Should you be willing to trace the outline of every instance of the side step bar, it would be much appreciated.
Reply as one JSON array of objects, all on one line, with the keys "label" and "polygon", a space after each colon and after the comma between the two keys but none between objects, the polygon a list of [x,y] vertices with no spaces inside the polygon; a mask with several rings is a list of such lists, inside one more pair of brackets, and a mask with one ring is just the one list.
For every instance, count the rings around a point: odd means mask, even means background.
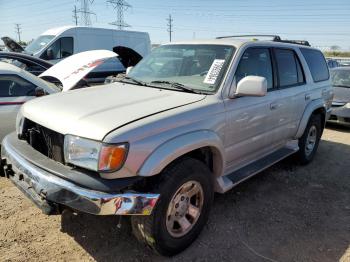
[{"label": "side step bar", "polygon": [[233,187],[260,172],[276,163],[285,158],[293,154],[298,151],[298,148],[293,148],[285,147],[271,154],[266,156],[255,162],[251,163],[251,164],[241,168],[226,176],[228,179],[232,181],[233,185],[232,187]]}]

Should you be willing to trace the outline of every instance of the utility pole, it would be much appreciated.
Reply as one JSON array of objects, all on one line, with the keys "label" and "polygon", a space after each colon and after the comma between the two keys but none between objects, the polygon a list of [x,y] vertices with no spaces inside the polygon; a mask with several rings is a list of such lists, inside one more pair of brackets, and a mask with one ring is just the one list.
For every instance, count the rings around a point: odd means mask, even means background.
[{"label": "utility pole", "polygon": [[113,22],[109,23],[109,24],[117,26],[118,30],[122,30],[126,27],[132,27],[124,21],[124,11],[125,11],[132,6],[124,0],[107,0],[107,3],[111,4],[114,8],[115,9],[117,9],[117,20]]},{"label": "utility pole", "polygon": [[77,13],[81,13],[81,19],[80,24],[87,26],[91,26],[92,24],[91,20],[90,15],[96,15],[95,13],[90,11],[90,4],[91,4],[95,1],[93,0],[79,0],[80,2],[80,9],[77,10]]},{"label": "utility pole", "polygon": [[16,31],[15,32],[17,33],[18,37],[18,41],[21,42],[21,37],[20,39],[21,30],[20,32],[21,27],[20,29],[20,24],[17,24],[16,22],[15,27]]},{"label": "utility pole", "polygon": [[169,32],[169,36],[170,42],[172,41],[173,25],[173,20],[171,16],[171,14],[169,14],[169,18],[165,19],[168,21],[167,27],[168,25],[168,27],[167,31]]},{"label": "utility pole", "polygon": [[74,21],[76,26],[78,25],[78,19],[76,5],[74,5],[73,16]]}]

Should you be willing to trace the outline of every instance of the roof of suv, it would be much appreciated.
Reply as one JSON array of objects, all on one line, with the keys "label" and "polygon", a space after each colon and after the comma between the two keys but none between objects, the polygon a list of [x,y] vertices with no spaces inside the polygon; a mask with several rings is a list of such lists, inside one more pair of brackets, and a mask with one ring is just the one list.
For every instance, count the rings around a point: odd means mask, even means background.
[{"label": "roof of suv", "polygon": [[168,43],[165,45],[174,44],[197,44],[224,45],[228,45],[233,46],[237,48],[241,47],[243,45],[250,43],[258,43],[262,45],[272,46],[297,47],[310,48],[309,46],[293,43],[287,43],[278,41],[266,40],[258,40],[246,38],[221,38],[217,39],[203,39],[187,40]]}]

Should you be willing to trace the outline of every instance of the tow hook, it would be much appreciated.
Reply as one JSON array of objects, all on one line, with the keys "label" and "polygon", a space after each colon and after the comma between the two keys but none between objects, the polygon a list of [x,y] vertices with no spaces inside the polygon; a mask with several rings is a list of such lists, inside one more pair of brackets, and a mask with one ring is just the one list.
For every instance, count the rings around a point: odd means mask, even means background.
[{"label": "tow hook", "polygon": [[9,177],[14,175],[14,173],[12,169],[12,165],[11,164],[7,164],[6,159],[2,159],[1,162],[1,166],[2,166],[1,168],[2,172],[0,172],[0,176],[6,177],[9,178]]}]

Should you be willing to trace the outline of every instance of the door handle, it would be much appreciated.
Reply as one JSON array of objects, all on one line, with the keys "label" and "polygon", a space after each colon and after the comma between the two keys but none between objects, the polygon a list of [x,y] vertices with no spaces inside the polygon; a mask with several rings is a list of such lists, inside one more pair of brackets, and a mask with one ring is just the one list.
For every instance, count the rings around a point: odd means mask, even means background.
[{"label": "door handle", "polygon": [[311,99],[311,94],[306,94],[305,97],[306,102],[307,101]]}]

